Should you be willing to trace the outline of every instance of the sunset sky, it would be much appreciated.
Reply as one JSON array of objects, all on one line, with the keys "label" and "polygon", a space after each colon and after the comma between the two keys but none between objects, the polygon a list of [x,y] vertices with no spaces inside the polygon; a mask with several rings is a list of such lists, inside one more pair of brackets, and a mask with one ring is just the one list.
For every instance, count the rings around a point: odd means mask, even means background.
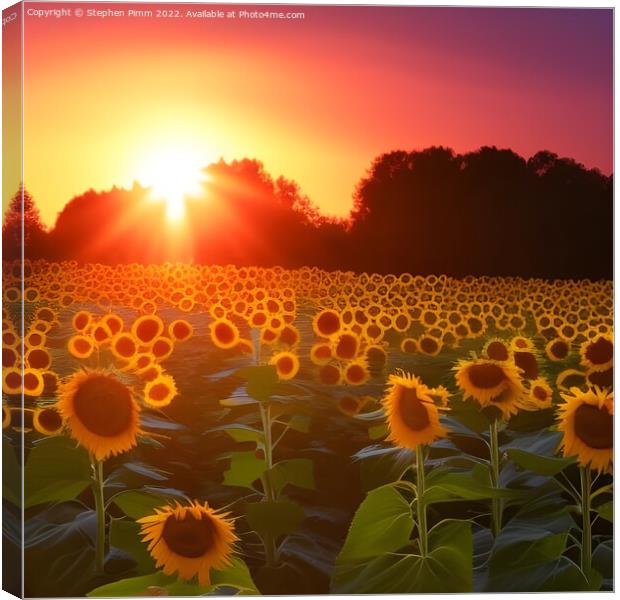
[{"label": "sunset sky", "polygon": [[[65,202],[87,190],[131,185],[135,178],[148,185],[170,156],[179,156],[190,172],[218,159],[258,158],[273,176],[283,175],[297,181],[305,193],[326,213],[345,215],[351,206],[353,189],[377,154],[396,149],[419,149],[431,145],[447,145],[462,153],[488,144],[511,148],[527,157],[544,148],[609,173],[612,169],[612,10],[329,7],[301,7],[297,5],[276,10],[305,11],[305,20],[218,20],[195,18],[49,18],[25,17],[24,129],[26,186],[36,198],[45,222],[51,226]],[[163,9],[167,5],[71,4],[71,9]],[[9,177],[2,192],[4,204],[18,184]],[[26,9],[63,8],[63,4],[26,3]],[[169,9],[198,10],[198,5],[174,5]],[[247,8],[227,5],[222,10]]]}]

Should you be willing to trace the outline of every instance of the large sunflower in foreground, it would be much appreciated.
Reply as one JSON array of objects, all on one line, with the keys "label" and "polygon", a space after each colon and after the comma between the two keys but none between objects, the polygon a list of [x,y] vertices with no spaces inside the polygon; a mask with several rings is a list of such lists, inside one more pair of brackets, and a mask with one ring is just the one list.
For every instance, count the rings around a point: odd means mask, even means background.
[{"label": "large sunflower in foreground", "polygon": [[509,419],[512,414],[516,414],[519,409],[527,409],[529,406],[527,402],[527,393],[519,377],[517,369],[512,363],[495,361],[490,359],[475,359],[470,361],[464,360],[459,361],[455,367],[456,373],[455,377],[458,387],[462,390],[464,399],[472,398],[478,402],[482,407],[494,406],[501,411],[503,419]]},{"label": "large sunflower in foreground", "polygon": [[140,432],[139,423],[139,407],[129,387],[111,372],[99,370],[78,371],[59,386],[59,398],[56,407],[65,421],[71,436],[95,456],[96,460],[103,460],[109,457],[129,450],[137,444],[137,437]]},{"label": "large sunflower in foreground", "polygon": [[428,444],[439,438],[446,436],[448,431],[439,423],[439,413],[431,395],[431,390],[416,377],[410,374],[402,373],[390,375],[388,380],[389,388],[383,399],[383,404],[386,414],[390,433],[389,438],[398,447],[414,449],[421,444]]},{"label": "large sunflower in foreground", "polygon": [[235,534],[232,520],[226,519],[227,513],[218,513],[206,503],[202,504],[194,500],[189,506],[183,506],[178,503],[174,506],[165,506],[156,510],[154,514],[139,519],[144,542],[148,543],[148,550],[156,562],[156,566],[163,569],[164,574],[170,575],[176,572],[183,580],[190,580],[197,574],[200,586],[210,585],[210,569],[222,569],[230,564],[230,558],[234,550],[233,545],[238,539]]},{"label": "large sunflower in foreground", "polygon": [[572,387],[569,393],[561,393],[562,398],[566,401],[558,408],[558,430],[564,432],[561,447],[564,456],[576,456],[580,465],[585,466],[590,465],[593,469],[605,472],[611,471],[613,456],[613,392],[594,387],[584,392],[578,388]]}]

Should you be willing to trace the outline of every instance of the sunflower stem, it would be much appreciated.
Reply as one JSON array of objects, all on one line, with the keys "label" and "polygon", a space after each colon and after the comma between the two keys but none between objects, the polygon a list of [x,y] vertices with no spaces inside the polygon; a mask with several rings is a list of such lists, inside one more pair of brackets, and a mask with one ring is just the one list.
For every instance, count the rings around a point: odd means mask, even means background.
[{"label": "sunflower stem", "polygon": [[106,513],[104,494],[103,461],[93,459],[92,466],[94,474],[93,489],[97,519],[97,527],[96,550],[95,560],[96,572],[100,574],[104,573],[105,555],[105,541]]},{"label": "sunflower stem", "polygon": [[[262,479],[266,500],[270,502],[275,501],[275,491],[271,483],[270,474],[273,464],[272,423],[270,405],[261,403],[260,406],[261,419],[263,428],[265,451],[265,458],[266,468],[264,473]],[[274,537],[269,533],[267,533],[264,540],[266,561],[267,566],[272,566],[276,564],[276,547]]]},{"label": "sunflower stem", "polygon": [[417,500],[418,527],[420,550],[421,556],[426,557],[428,550],[426,507],[424,498],[425,490],[424,455],[424,448],[421,444],[416,446],[416,478]]},{"label": "sunflower stem", "polygon": [[[491,482],[494,489],[500,489],[500,458],[498,438],[497,420],[495,418],[490,425],[491,472]],[[501,498],[494,497],[492,500],[492,529],[494,537],[498,536],[502,527],[502,502]]]},{"label": "sunflower stem", "polygon": [[591,509],[591,471],[589,466],[580,467],[581,493],[582,528],[581,569],[585,577],[588,578],[591,570],[592,546],[591,523],[590,515]]}]

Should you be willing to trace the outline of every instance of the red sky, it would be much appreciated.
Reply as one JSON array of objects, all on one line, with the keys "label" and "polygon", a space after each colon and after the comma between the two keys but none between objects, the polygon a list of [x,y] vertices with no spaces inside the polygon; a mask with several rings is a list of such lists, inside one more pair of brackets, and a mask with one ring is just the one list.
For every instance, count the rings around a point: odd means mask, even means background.
[{"label": "red sky", "polygon": [[[610,173],[612,166],[612,10],[341,7],[276,7],[280,11],[304,11],[304,20],[205,19],[184,17],[186,9],[199,10],[197,5],[174,5],[167,8],[180,11],[181,18],[36,17],[33,13],[25,16],[25,180],[49,225],[69,198],[90,188],[105,189],[139,179],[148,184],[160,167],[156,157],[179,153],[197,168],[220,158],[259,158],[272,175],[293,178],[324,212],[343,215],[349,211],[354,187],[375,157],[385,151],[445,145],[461,152],[487,145],[508,146],[526,157],[545,148]],[[165,5],[26,3],[26,11],[64,8],[163,10]],[[224,10],[242,10],[240,5],[218,7]]]}]

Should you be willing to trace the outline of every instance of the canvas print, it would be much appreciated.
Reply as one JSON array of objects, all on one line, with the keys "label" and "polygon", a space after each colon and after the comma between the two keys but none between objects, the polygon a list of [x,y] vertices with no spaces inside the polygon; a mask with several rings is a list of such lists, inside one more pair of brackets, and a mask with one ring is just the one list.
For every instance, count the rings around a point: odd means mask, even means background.
[{"label": "canvas print", "polygon": [[609,8],[549,8],[27,2],[3,10],[3,259],[2,367],[3,453],[3,588],[21,597],[76,597],[612,591],[613,582],[613,11]]}]

